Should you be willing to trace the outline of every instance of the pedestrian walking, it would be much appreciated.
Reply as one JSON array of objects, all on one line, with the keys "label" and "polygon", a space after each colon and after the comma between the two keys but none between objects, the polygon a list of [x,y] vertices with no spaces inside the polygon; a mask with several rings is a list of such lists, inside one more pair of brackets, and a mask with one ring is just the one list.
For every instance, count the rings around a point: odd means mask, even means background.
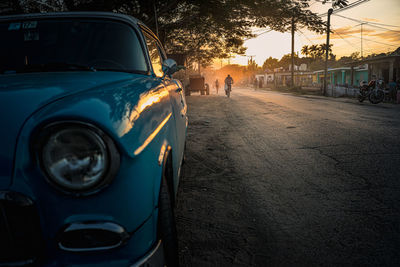
[{"label": "pedestrian walking", "polygon": [[388,85],[389,87],[389,100],[392,102],[396,102],[397,98],[397,84],[394,80],[393,78],[389,83]]},{"label": "pedestrian walking", "polygon": [[219,86],[219,82],[218,79],[216,79],[215,84],[216,94],[218,95]]}]

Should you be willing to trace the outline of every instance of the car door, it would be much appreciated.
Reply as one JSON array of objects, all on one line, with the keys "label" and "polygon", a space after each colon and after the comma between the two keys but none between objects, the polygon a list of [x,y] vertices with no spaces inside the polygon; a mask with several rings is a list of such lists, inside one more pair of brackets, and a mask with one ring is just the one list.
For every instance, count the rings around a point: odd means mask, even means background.
[{"label": "car door", "polygon": [[[176,147],[174,147],[176,156],[175,160],[179,163],[182,161],[183,157],[184,148],[186,135],[187,121],[188,121],[186,111],[187,113],[187,108],[182,85],[179,81],[172,79],[166,75],[164,78],[164,73],[162,69],[162,63],[166,58],[165,53],[161,45],[157,39],[150,33],[143,29],[143,32],[149,52],[150,59],[152,63],[154,72],[168,90],[170,95],[171,102],[173,110],[173,114],[176,128],[175,134],[176,138]],[[181,170],[177,170],[178,172]]]}]

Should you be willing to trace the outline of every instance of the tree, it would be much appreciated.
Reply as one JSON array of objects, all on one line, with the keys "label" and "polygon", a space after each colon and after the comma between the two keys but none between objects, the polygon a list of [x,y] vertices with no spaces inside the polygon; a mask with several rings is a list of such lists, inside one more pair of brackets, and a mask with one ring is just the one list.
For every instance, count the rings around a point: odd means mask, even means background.
[{"label": "tree", "polygon": [[307,57],[311,56],[310,55],[310,50],[308,45],[304,45],[301,50],[301,53]]},{"label": "tree", "polygon": [[51,12],[54,11],[65,11],[66,7],[63,0],[3,0],[0,4],[0,14],[9,14],[32,13]]},{"label": "tree", "polygon": [[[211,63],[214,58],[227,58],[234,54],[245,54],[244,39],[254,36],[250,28],[255,27],[265,27],[282,32],[289,31],[292,18],[295,17],[298,25],[317,32],[324,32],[324,22],[315,14],[307,9],[309,0],[215,0],[211,1],[195,0],[172,0],[168,1],[162,0],[72,0],[14,0],[19,3],[19,9],[28,2],[41,2],[45,3],[56,2],[61,3],[57,8],[74,11],[82,10],[103,11],[110,11],[128,14],[138,18],[146,23],[154,32],[157,24],[159,31],[159,37],[164,44],[168,53],[182,53],[188,55],[189,62],[197,61],[205,65]],[[22,8],[22,12],[28,13],[34,11],[38,11],[36,7],[30,5],[26,8]],[[18,8],[14,8],[14,12],[21,12]],[[57,10],[38,10],[41,12]],[[44,9],[44,5],[35,5]]]},{"label": "tree", "polygon": [[[321,43],[323,44],[316,45],[312,45],[310,46],[306,45],[302,47],[301,53],[307,57],[310,57],[312,60],[313,61],[321,59],[323,59],[323,57],[325,53],[326,45],[325,43]],[[335,56],[332,52],[332,44],[330,44],[329,47],[330,59],[335,58]]]},{"label": "tree", "polygon": [[[279,64],[279,67],[287,68],[288,69],[291,64],[291,54],[286,54],[282,56],[282,57],[279,61],[278,66]],[[299,58],[296,53],[295,55],[294,53],[294,59],[295,65],[298,65],[298,62]]]},{"label": "tree", "polygon": [[248,59],[247,71],[253,72],[258,70],[259,67],[258,66],[255,61],[256,60],[251,59],[249,61]]},{"label": "tree", "polygon": [[[326,52],[327,45],[325,44],[327,43],[323,43],[318,45],[317,53],[318,57],[323,57],[323,56]],[[332,50],[333,44],[329,44],[328,53],[329,51],[329,58],[331,59],[335,59],[336,56],[332,53]]]},{"label": "tree", "polygon": [[275,58],[270,57],[268,58],[264,61],[264,62],[262,66],[263,71],[264,70],[269,69],[267,70],[272,70],[279,67],[279,60]]},{"label": "tree", "polygon": [[[251,26],[266,27],[283,32],[289,29],[287,24],[295,13],[300,22],[310,28],[311,30],[322,31],[324,25],[321,19],[314,14],[306,10],[306,5],[300,5],[297,1],[265,0],[214,0],[213,2],[200,0],[182,1],[176,9],[167,16],[160,18],[162,31],[166,34],[161,38],[165,41],[167,49],[173,53],[188,53],[193,60],[200,61],[204,64],[208,63],[214,58],[226,58],[233,54],[244,54],[243,39],[245,38],[252,37],[251,30]],[[307,3],[308,0],[302,2]]]}]

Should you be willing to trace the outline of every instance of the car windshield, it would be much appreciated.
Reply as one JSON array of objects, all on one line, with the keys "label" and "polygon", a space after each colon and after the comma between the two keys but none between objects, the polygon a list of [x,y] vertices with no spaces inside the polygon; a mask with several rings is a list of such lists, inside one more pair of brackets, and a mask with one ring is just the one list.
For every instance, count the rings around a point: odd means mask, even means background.
[{"label": "car windshield", "polygon": [[58,71],[91,71],[100,70],[144,73],[148,71],[143,50],[134,29],[123,23],[105,20],[71,19],[45,19],[41,20],[16,21],[0,23],[0,34],[2,41],[0,45],[0,74],[27,72]]}]

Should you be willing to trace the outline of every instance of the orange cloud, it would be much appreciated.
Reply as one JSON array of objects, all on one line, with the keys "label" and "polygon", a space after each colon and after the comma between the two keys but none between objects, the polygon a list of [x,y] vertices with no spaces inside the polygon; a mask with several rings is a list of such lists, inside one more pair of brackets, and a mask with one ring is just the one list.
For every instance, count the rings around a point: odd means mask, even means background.
[{"label": "orange cloud", "polygon": [[380,22],[380,20],[372,18],[362,18],[362,20],[373,22]]},{"label": "orange cloud", "polygon": [[400,33],[397,31],[387,31],[385,32],[377,33],[370,36],[378,37],[388,42],[393,43],[400,43]]},{"label": "orange cloud", "polygon": [[[360,35],[360,28],[358,27],[345,26],[347,27],[338,28],[334,30],[333,29],[332,39],[336,39],[348,37],[348,35],[352,35],[357,34],[355,35]],[[363,35],[373,35],[371,34],[376,32],[377,31],[370,29],[363,29]]]}]

